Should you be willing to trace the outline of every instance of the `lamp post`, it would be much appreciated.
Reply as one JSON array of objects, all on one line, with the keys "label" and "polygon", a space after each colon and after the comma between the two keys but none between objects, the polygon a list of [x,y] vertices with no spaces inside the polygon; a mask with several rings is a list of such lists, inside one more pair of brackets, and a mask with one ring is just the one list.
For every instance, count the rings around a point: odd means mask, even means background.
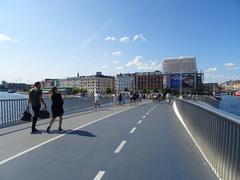
[{"label": "lamp post", "polygon": [[182,67],[181,58],[179,58],[180,64],[180,87],[179,94],[180,94],[179,98],[182,99],[183,98],[182,95]]}]

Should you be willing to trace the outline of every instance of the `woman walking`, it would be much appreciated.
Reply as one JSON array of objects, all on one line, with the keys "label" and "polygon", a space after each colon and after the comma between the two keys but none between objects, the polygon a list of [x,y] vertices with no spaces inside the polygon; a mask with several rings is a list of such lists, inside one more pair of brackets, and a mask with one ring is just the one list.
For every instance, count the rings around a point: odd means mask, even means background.
[{"label": "woman walking", "polygon": [[52,112],[52,118],[49,125],[47,129],[47,133],[49,133],[52,125],[55,119],[58,117],[60,118],[59,122],[59,126],[58,130],[60,131],[64,130],[62,128],[62,122],[63,118],[62,117],[64,112],[63,107],[64,102],[62,97],[60,93],[57,93],[57,87],[53,87],[52,90],[51,101],[52,99],[52,108],[51,106]]}]

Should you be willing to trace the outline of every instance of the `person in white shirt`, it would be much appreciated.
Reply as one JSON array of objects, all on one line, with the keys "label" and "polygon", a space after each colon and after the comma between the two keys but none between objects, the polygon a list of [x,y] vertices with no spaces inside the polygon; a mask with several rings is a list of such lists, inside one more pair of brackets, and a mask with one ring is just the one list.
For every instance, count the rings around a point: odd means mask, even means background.
[{"label": "person in white shirt", "polygon": [[100,108],[100,96],[96,90],[96,93],[94,94],[95,100],[95,109]]}]

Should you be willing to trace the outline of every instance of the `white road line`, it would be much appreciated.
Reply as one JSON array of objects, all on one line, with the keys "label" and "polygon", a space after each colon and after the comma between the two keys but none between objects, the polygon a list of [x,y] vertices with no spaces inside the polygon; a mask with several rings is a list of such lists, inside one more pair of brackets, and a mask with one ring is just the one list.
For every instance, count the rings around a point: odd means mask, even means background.
[{"label": "white road line", "polygon": [[146,115],[149,115],[149,112],[147,112]]},{"label": "white road line", "polygon": [[132,130],[130,132],[130,134],[133,134],[136,129],[136,127],[132,128]]},{"label": "white road line", "polygon": [[142,120],[138,121],[138,124],[141,124],[142,122]]},{"label": "white road line", "polygon": [[145,119],[147,117],[145,115],[141,118]]},{"label": "white road line", "polygon": [[101,179],[105,173],[105,171],[99,171],[98,173],[93,180],[101,180]]},{"label": "white road line", "polygon": [[119,146],[117,148],[114,153],[119,153],[123,147],[126,143],[128,141],[124,140],[123,140]]},{"label": "white road line", "polygon": [[0,166],[4,164],[21,156],[38,148],[53,141],[58,139],[62,137],[75,131],[87,126],[95,123],[102,120],[115,115],[120,113],[131,109],[137,107],[136,105],[135,107],[134,107],[127,109],[122,110],[112,114],[106,116],[98,119],[89,123],[86,124],[78,127],[72,130],[68,131],[65,133],[55,137],[43,142],[28,149],[19,153],[8,158],[2,161],[0,161]]}]

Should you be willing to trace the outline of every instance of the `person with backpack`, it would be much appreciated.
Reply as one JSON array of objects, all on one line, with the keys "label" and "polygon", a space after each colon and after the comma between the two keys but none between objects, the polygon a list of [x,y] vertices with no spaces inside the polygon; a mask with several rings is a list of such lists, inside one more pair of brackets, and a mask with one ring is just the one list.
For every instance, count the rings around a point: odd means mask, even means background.
[{"label": "person with backpack", "polygon": [[32,133],[36,133],[40,132],[36,127],[37,119],[38,121],[39,113],[41,108],[41,104],[43,104],[45,107],[46,109],[46,105],[42,97],[41,83],[39,82],[35,82],[34,84],[34,88],[33,88],[29,91],[28,108],[30,105],[31,104],[33,112],[34,112],[34,115],[32,121],[32,126],[31,130]]},{"label": "person with backpack", "polygon": [[47,133],[50,133],[50,130],[52,125],[57,117],[61,118],[60,119],[59,122],[59,126],[58,128],[59,132],[63,130],[62,127],[63,115],[64,111],[63,106],[64,102],[61,94],[59,93],[57,93],[57,87],[53,87],[52,90],[51,101],[52,99],[52,104],[51,108],[52,112],[52,118],[48,127],[47,128]]}]

